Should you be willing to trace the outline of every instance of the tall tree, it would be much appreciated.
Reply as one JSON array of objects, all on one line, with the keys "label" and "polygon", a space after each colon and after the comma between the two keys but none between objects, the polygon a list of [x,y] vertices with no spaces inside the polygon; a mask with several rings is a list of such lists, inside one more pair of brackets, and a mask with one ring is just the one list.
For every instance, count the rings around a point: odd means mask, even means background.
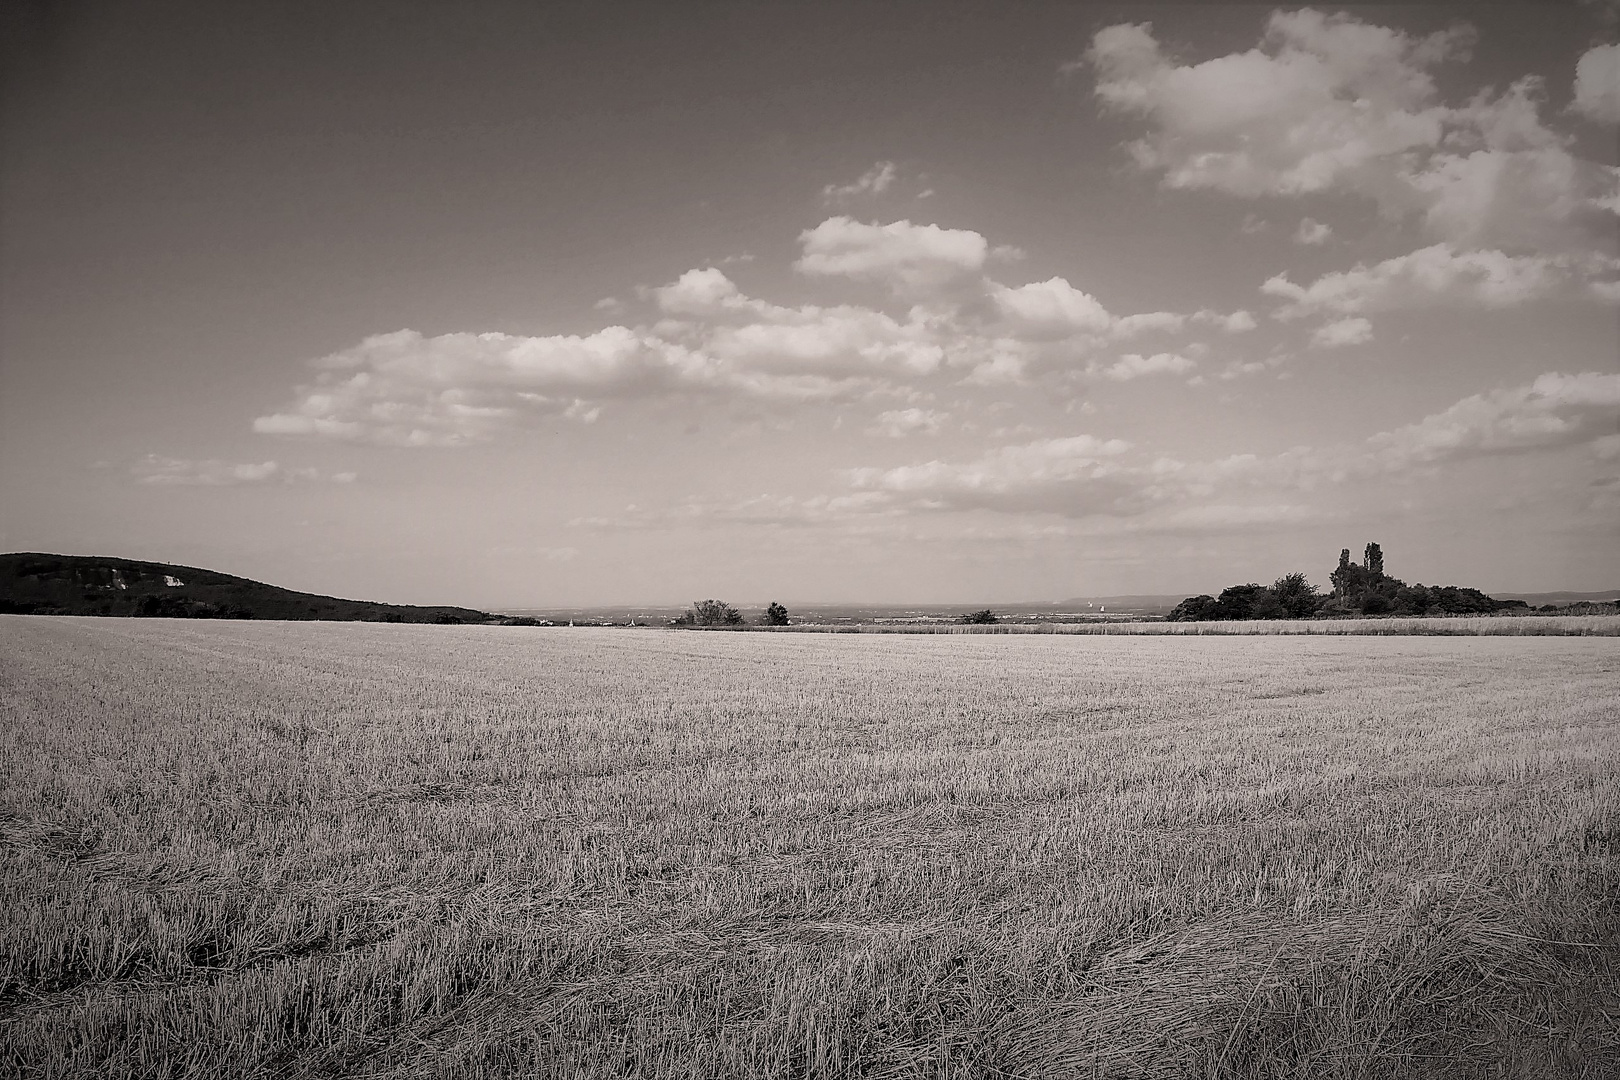
[{"label": "tall tree", "polygon": [[1374,583],[1384,576],[1383,561],[1383,554],[1379,543],[1368,543],[1365,548],[1364,555],[1364,566],[1369,577]]}]

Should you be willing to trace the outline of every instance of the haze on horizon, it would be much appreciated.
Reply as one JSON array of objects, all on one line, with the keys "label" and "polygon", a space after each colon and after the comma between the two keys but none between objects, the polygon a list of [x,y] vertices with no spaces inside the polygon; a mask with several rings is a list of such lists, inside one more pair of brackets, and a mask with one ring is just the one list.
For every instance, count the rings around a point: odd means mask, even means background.
[{"label": "haze on horizon", "polygon": [[1620,586],[1620,51],[1615,3],[1384,6],[860,4],[230,5],[179,3],[79,8],[61,22],[14,21],[0,158],[0,547],[191,564],[329,596],[500,609],[688,601],[934,603],[1204,592],[1301,569],[1323,586],[1340,550],[1379,541],[1399,578],[1501,591],[1603,590]]}]

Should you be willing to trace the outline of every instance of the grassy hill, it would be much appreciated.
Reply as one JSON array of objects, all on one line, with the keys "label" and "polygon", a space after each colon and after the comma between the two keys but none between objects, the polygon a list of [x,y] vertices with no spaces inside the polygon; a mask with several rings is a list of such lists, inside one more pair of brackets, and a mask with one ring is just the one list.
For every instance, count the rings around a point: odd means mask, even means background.
[{"label": "grassy hill", "polygon": [[106,557],[69,556],[28,552],[0,554],[0,614],[86,615],[433,623],[440,622],[484,622],[493,618],[484,612],[458,607],[427,607],[355,601],[293,591],[247,579],[200,568]]}]

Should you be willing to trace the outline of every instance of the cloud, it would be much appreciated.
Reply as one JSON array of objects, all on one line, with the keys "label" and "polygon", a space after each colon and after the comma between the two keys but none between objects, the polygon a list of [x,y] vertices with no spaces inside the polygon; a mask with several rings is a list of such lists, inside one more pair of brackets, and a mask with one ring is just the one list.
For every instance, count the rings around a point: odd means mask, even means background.
[{"label": "cloud", "polygon": [[1239,333],[1255,330],[1257,323],[1252,314],[1246,310],[1239,310],[1226,315],[1206,309],[1197,312],[1191,317],[1195,322],[1211,324],[1228,333]]},{"label": "cloud", "polygon": [[1333,229],[1328,225],[1307,217],[1302,219],[1293,237],[1294,241],[1301,244],[1314,246],[1324,244],[1332,235]]},{"label": "cloud", "polygon": [[1620,124],[1620,43],[1595,46],[1586,52],[1577,63],[1572,109],[1589,119],[1600,123]]},{"label": "cloud", "polygon": [[[800,273],[881,283],[911,303],[903,315],[859,304],[785,306],[746,294],[724,271],[712,265],[687,270],[671,283],[636,290],[636,298],[654,309],[649,324],[607,326],[588,334],[539,336],[462,332],[431,336],[407,329],[372,336],[311,363],[312,377],[295,388],[292,402],[253,421],[257,433],[423,447],[469,445],[551,417],[590,423],[614,402],[705,398],[776,405],[889,398],[914,401],[928,381],[951,375],[969,385],[1020,383],[1051,374],[1125,380],[1151,373],[1183,371],[1202,345],[1132,358],[1101,368],[1085,358],[1141,334],[1182,332],[1192,322],[1234,333],[1254,329],[1252,314],[1149,312],[1119,316],[1061,276],[1013,287],[990,279],[982,270],[993,253],[979,232],[899,221],[880,226],[835,216],[801,234]],[[625,307],[614,300],[597,306],[622,315]]]},{"label": "cloud", "polygon": [[985,264],[989,246],[982,235],[971,230],[943,229],[936,225],[916,225],[905,219],[885,225],[866,224],[838,215],[801,234],[802,255],[794,267],[808,276],[839,276],[883,283],[900,295],[927,296],[976,278]]},{"label": "cloud", "polygon": [[1471,396],[1416,423],[1368,439],[1367,460],[1386,472],[1453,459],[1568,446],[1610,435],[1620,415],[1620,374],[1583,373],[1573,375],[1553,372],[1544,374],[1529,384]]},{"label": "cloud", "polygon": [[901,410],[886,411],[878,415],[874,424],[867,429],[867,433],[892,438],[902,438],[916,434],[938,434],[949,417],[946,413],[913,407]]},{"label": "cloud", "polygon": [[707,316],[721,313],[750,310],[753,306],[723,271],[713,267],[687,270],[674,283],[654,288],[651,292],[660,310],[675,315]]},{"label": "cloud", "polygon": [[866,468],[851,470],[847,476],[854,489],[883,497],[870,505],[904,505],[914,509],[951,510],[984,508],[1014,511],[1046,509],[1055,503],[1074,515],[1119,511],[1138,502],[1141,494],[1116,461],[1130,446],[1122,440],[1101,440],[1087,434],[1000,447],[975,460],[956,464],[937,461],[886,469]]},{"label": "cloud", "polygon": [[1460,251],[1444,242],[1371,265],[1357,264],[1352,270],[1328,273],[1306,287],[1294,283],[1285,275],[1277,275],[1262,284],[1261,292],[1289,301],[1275,315],[1286,320],[1320,312],[1346,314],[1439,306],[1477,306],[1505,308],[1557,295],[1581,295],[1605,300],[1600,277],[1620,274],[1620,261],[1598,256],[1509,255],[1499,251]]},{"label": "cloud", "polygon": [[1325,324],[1314,331],[1311,340],[1312,346],[1328,348],[1365,344],[1373,339],[1372,325],[1367,319],[1358,317],[1348,317]]},{"label": "cloud", "polygon": [[1149,356],[1130,354],[1122,356],[1113,364],[1105,367],[1095,366],[1091,369],[1093,373],[1113,381],[1124,382],[1147,376],[1163,374],[1182,374],[1198,366],[1195,361],[1179,354],[1161,353]]},{"label": "cloud", "polygon": [[858,196],[870,194],[881,194],[890,188],[898,176],[896,165],[891,161],[884,160],[878,162],[851,184],[843,185],[828,184],[823,188],[822,195],[824,200],[831,203],[842,202]]},{"label": "cloud", "polygon": [[[1613,428],[1620,411],[1620,375],[1547,373],[1528,384],[1472,396],[1414,423],[1374,435],[1361,442],[1321,448],[1301,446],[1270,455],[1238,454],[1203,462],[1133,454],[1130,443],[1081,435],[999,447],[965,463],[934,461],[885,469],[865,468],[848,472],[848,483],[869,500],[845,510],[901,512],[967,510],[1050,513],[1073,518],[1153,516],[1163,525],[1177,519],[1190,527],[1208,526],[1224,516],[1240,523],[1249,512],[1262,513],[1246,501],[1256,496],[1274,499],[1279,491],[1310,491],[1324,486],[1405,475],[1414,469],[1482,456],[1534,452],[1589,443],[1594,455],[1616,454]],[[1290,503],[1284,519],[1308,513]]]},{"label": "cloud", "polygon": [[[1240,197],[1293,197],[1337,191],[1371,199],[1392,218],[1420,214],[1431,236],[1457,244],[1520,251],[1612,250],[1618,181],[1613,169],[1572,156],[1569,141],[1541,121],[1542,80],[1527,76],[1499,93],[1483,89],[1458,107],[1441,102],[1432,71],[1445,61],[1466,61],[1473,33],[1461,27],[1421,37],[1340,15],[1307,10],[1273,13],[1258,47],[1189,65],[1165,56],[1149,25],[1117,25],[1097,32],[1088,56],[1097,73],[1096,94],[1106,110],[1145,119],[1149,131],[1128,145],[1137,166],[1159,174],[1167,188],[1217,191]],[[1608,108],[1603,79],[1612,60],[1589,53],[1577,100],[1600,112]]]},{"label": "cloud", "polygon": [[664,313],[700,319],[698,324],[662,327],[668,337],[688,336],[692,347],[728,367],[770,376],[789,374],[860,376],[885,371],[922,375],[938,370],[944,361],[943,330],[922,312],[914,312],[903,322],[879,310],[851,305],[785,307],[747,296],[717,268],[687,270],[675,283],[650,290]]},{"label": "cloud", "polygon": [[1468,34],[1451,30],[1420,39],[1344,16],[1327,16],[1308,10],[1272,13],[1261,47],[1192,65],[1178,65],[1163,54],[1149,24],[1109,26],[1096,34],[1088,57],[1097,71],[1096,94],[1109,110],[1146,117],[1155,129],[1129,147],[1140,167],[1163,172],[1166,185],[1175,188],[1210,188],[1241,196],[1306,194],[1330,189],[1350,174],[1390,155],[1440,143],[1443,113],[1431,103],[1436,90],[1428,69],[1467,50]]},{"label": "cloud", "polygon": [[1054,277],[1046,281],[1031,283],[1015,288],[992,283],[989,294],[998,313],[1016,336],[1031,340],[1057,340],[1080,333],[1108,333],[1117,321],[1096,298],[1074,287],[1063,277]]},{"label": "cloud", "polygon": [[527,337],[500,333],[452,333],[430,338],[410,329],[369,337],[358,345],[316,361],[317,379],[297,389],[298,400],[290,410],[259,417],[253,424],[256,432],[279,435],[311,435],[406,446],[449,446],[482,440],[526,414],[589,416],[585,401],[643,396],[662,391],[713,388],[727,381],[713,361],[672,343],[614,325],[586,336]]},{"label": "cloud", "polygon": [[349,471],[327,472],[314,468],[286,468],[274,461],[258,463],[233,463],[217,459],[181,459],[148,454],[133,464],[130,470],[139,483],[161,486],[233,486],[304,482],[353,483],[358,475]]}]

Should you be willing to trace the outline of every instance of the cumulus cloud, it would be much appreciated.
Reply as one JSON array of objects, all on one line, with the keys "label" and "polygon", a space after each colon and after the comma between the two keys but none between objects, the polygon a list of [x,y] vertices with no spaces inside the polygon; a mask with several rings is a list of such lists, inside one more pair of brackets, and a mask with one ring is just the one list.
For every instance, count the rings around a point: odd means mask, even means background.
[{"label": "cumulus cloud", "polygon": [[1310,339],[1313,346],[1330,348],[1364,344],[1371,341],[1373,337],[1372,325],[1367,319],[1358,317],[1347,317],[1326,324],[1316,329]]},{"label": "cumulus cloud", "polygon": [[[1306,10],[1273,13],[1257,47],[1197,63],[1181,63],[1165,54],[1148,25],[1117,25],[1097,32],[1088,56],[1097,73],[1096,94],[1107,110],[1144,119],[1150,130],[1128,146],[1138,166],[1159,173],[1170,188],[1213,190],[1247,198],[1345,192],[1372,199],[1389,215],[1420,214],[1432,236],[1459,244],[1541,252],[1613,248],[1616,178],[1613,170],[1572,156],[1569,139],[1545,126],[1538,111],[1544,94],[1542,80],[1525,77],[1500,93],[1484,90],[1457,107],[1442,102],[1432,73],[1442,62],[1467,60],[1472,32],[1459,27],[1420,38],[1344,15]],[[1607,53],[1589,54],[1576,100],[1601,113],[1608,108],[1603,79],[1611,62]]]},{"label": "cumulus cloud", "polygon": [[1577,65],[1572,108],[1589,119],[1602,123],[1620,124],[1620,43],[1595,46],[1580,58]]},{"label": "cumulus cloud", "polygon": [[1296,243],[1314,246],[1324,244],[1332,235],[1332,228],[1328,225],[1307,217],[1301,220],[1293,238]]},{"label": "cumulus cloud", "polygon": [[[1250,502],[1285,490],[1308,491],[1330,485],[1405,475],[1414,469],[1480,456],[1541,451],[1587,444],[1599,458],[1619,453],[1613,429],[1620,412],[1620,375],[1548,373],[1528,384],[1472,396],[1412,424],[1374,435],[1361,442],[1320,448],[1302,446],[1269,455],[1239,454],[1200,462],[1142,455],[1126,442],[1081,435],[999,447],[965,462],[930,461],[922,464],[851,470],[847,481],[866,501],[844,505],[845,512],[984,510],[1049,513],[1074,518],[1153,516],[1163,524],[1179,519],[1192,526],[1209,525],[1226,516],[1240,523],[1250,514],[1267,514]],[[1308,513],[1300,508],[1291,506],[1278,521]]]},{"label": "cumulus cloud", "polygon": [[900,410],[891,410],[880,413],[872,426],[867,429],[869,434],[892,438],[901,438],[918,434],[938,434],[949,417],[946,413],[914,407]]},{"label": "cumulus cloud", "polygon": [[1620,375],[1589,372],[1580,374],[1546,373],[1529,384],[1473,395],[1414,424],[1371,437],[1366,460],[1389,472],[1457,458],[1568,446],[1609,436],[1620,417]]},{"label": "cumulus cloud", "polygon": [[1287,320],[1319,312],[1348,314],[1445,305],[1505,308],[1560,294],[1604,298],[1600,277],[1620,276],[1620,261],[1601,256],[1510,255],[1499,251],[1460,251],[1449,244],[1441,243],[1368,266],[1360,263],[1351,270],[1328,273],[1306,287],[1281,274],[1262,283],[1261,292],[1288,301],[1276,314]]},{"label": "cumulus cloud", "polygon": [[686,271],[675,283],[651,290],[659,307],[667,314],[696,318],[699,323],[662,326],[667,337],[689,336],[692,347],[730,367],[768,375],[792,374],[858,376],[885,369],[919,375],[938,370],[945,358],[940,326],[923,310],[914,310],[904,322],[876,309],[851,305],[786,307],[745,295],[722,271],[711,268]]},{"label": "cumulus cloud", "polygon": [[[909,304],[903,314],[860,304],[786,306],[748,295],[717,265],[692,268],[666,284],[635,291],[654,311],[648,325],[611,325],[587,334],[536,336],[468,332],[431,336],[407,329],[373,336],[312,363],[313,373],[283,409],[257,417],[253,429],[269,435],[319,437],[404,446],[452,446],[488,440],[511,428],[554,416],[588,424],[615,402],[701,396],[779,404],[914,397],[927,380],[947,376],[975,385],[1022,382],[1053,373],[1124,381],[1142,375],[1185,370],[1202,346],[1121,359],[1106,368],[1086,361],[1102,349],[1143,334],[1181,332],[1192,322],[1236,333],[1254,328],[1253,315],[1202,310],[1190,315],[1160,311],[1115,316],[1098,299],[1061,277],[1016,286],[999,283],[982,272],[992,253],[979,233],[900,221],[878,226],[835,216],[802,233],[798,270],[809,276],[839,276],[883,285]],[[622,315],[624,306],[615,301],[597,306]]]},{"label": "cumulus cloud", "polygon": [[884,160],[876,163],[854,182],[844,185],[829,184],[823,188],[822,195],[825,201],[834,203],[869,194],[881,194],[890,188],[898,176],[897,166],[891,161]]},{"label": "cumulus cloud", "polygon": [[1097,72],[1096,95],[1112,110],[1144,116],[1155,129],[1129,147],[1141,167],[1163,172],[1168,187],[1211,188],[1237,195],[1296,195],[1326,190],[1380,158],[1440,143],[1443,115],[1432,103],[1436,90],[1429,69],[1467,49],[1467,34],[1454,30],[1419,39],[1346,16],[1328,16],[1308,10],[1272,14],[1261,47],[1191,65],[1180,65],[1164,55],[1149,25],[1118,25],[1097,32],[1089,56]]},{"label": "cumulus cloud", "polygon": [[1252,314],[1245,309],[1226,314],[1204,309],[1195,313],[1191,318],[1196,322],[1210,324],[1228,333],[1241,333],[1254,330],[1258,324]]},{"label": "cumulus cloud", "polygon": [[1093,366],[1092,373],[1113,381],[1124,382],[1147,376],[1166,374],[1184,374],[1197,366],[1196,361],[1175,353],[1159,353],[1154,355],[1129,354],[1121,356],[1115,363],[1105,366]]},{"label": "cumulus cloud", "polygon": [[726,381],[713,361],[680,346],[615,325],[585,336],[530,337],[497,333],[452,333],[430,338],[410,329],[372,336],[353,347],[316,361],[317,379],[299,389],[293,409],[257,418],[253,430],[274,435],[313,435],[412,446],[456,445],[481,440],[525,413],[589,415],[588,400],[642,396],[659,391],[713,387]]},{"label": "cumulus cloud", "polygon": [[1015,288],[992,283],[990,293],[991,299],[1001,317],[1019,337],[1036,340],[1055,340],[1081,333],[1106,333],[1115,327],[1116,320],[1096,298],[1074,287],[1063,277],[1054,277],[1046,281],[1031,283]]},{"label": "cumulus cloud", "polygon": [[971,461],[959,463],[936,461],[887,469],[867,468],[852,470],[847,477],[856,490],[883,496],[883,504],[902,504],[913,508],[937,510],[958,509],[1043,510],[1060,503],[1071,514],[1122,512],[1137,505],[1144,494],[1116,461],[1130,446],[1120,439],[1102,440],[1086,434],[1001,447]]},{"label": "cumulus cloud", "polygon": [[255,463],[233,463],[217,459],[182,459],[149,454],[131,465],[131,472],[139,483],[161,486],[231,486],[305,482],[353,483],[358,475],[352,471],[329,472],[310,467],[287,468],[274,461]]},{"label": "cumulus cloud", "polygon": [[836,216],[800,234],[802,253],[794,268],[809,276],[839,276],[885,284],[904,296],[927,296],[977,278],[988,257],[988,244],[982,235],[971,230],[947,229],[932,224],[918,225],[904,219],[884,225],[862,223],[846,216]]}]

